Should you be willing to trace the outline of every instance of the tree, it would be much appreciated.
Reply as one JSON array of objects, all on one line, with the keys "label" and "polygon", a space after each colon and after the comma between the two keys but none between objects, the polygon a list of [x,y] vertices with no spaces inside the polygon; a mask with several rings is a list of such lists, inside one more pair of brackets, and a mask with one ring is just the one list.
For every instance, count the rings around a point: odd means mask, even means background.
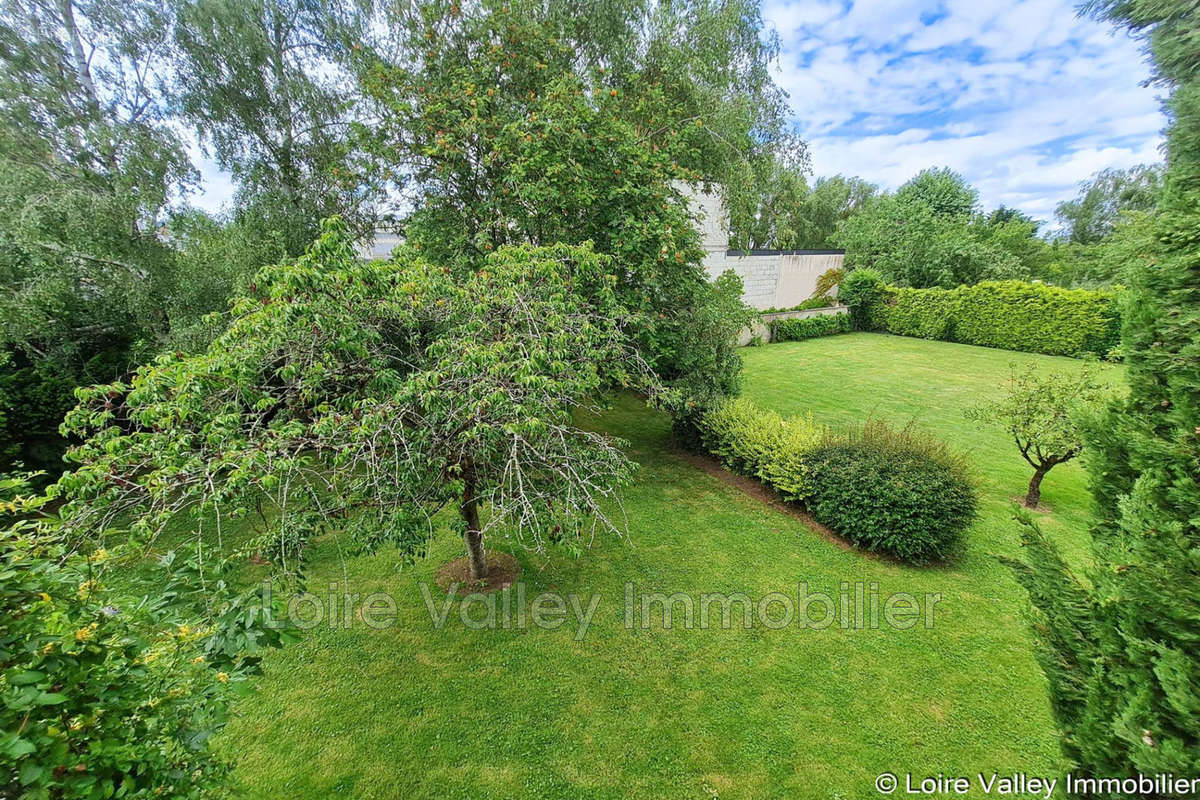
[{"label": "tree", "polygon": [[982,240],[1010,254],[1020,266],[1008,277],[1020,277],[1043,274],[1052,256],[1052,247],[1047,241],[1037,236],[1038,222],[1018,211],[1002,207],[987,215],[986,222],[975,220],[973,225]]},{"label": "tree", "polygon": [[880,270],[892,284],[917,288],[950,288],[989,279],[1008,279],[1021,276],[1025,271],[1019,260],[996,240],[992,232],[979,218],[939,212],[922,200],[918,192],[910,191],[880,198],[839,226],[835,239],[846,251],[846,264],[852,268],[869,267]]},{"label": "tree", "polygon": [[173,212],[168,219],[166,230],[175,250],[165,289],[164,311],[167,318],[167,331],[159,337],[160,349],[180,350],[191,353],[203,351],[225,326],[231,299],[245,292],[254,275],[265,265],[284,262],[288,257],[290,230],[274,228],[246,213],[211,215],[195,209],[185,208]]},{"label": "tree", "polygon": [[616,300],[610,262],[587,247],[503,246],[472,275],[459,279],[408,250],[392,262],[360,262],[339,222],[332,222],[310,252],[294,263],[264,269],[234,308],[234,321],[205,352],[192,356],[165,354],[128,382],[90,387],[64,428],[83,442],[69,454],[79,467],[61,479],[55,491],[69,500],[62,509],[66,530],[92,535],[119,524],[148,537],[179,512],[195,514],[198,532],[220,530],[221,520],[255,513],[262,521],[260,547],[290,571],[299,569],[305,543],[321,530],[345,530],[362,550],[393,544],[409,552],[423,545],[430,518],[448,503],[456,506],[474,578],[486,577],[483,536],[494,529],[540,548],[552,540],[576,543],[596,528],[615,530],[604,504],[634,468],[613,438],[577,427],[572,414],[595,405],[605,390],[626,384],[659,394],[627,336],[628,315]]},{"label": "tree", "polygon": [[1162,187],[1163,173],[1161,166],[1138,165],[1127,169],[1108,169],[1100,171],[1081,184],[1080,192],[1076,199],[1058,204],[1055,213],[1063,227],[1063,237],[1076,244],[1093,244],[1108,237],[1124,212],[1151,211],[1155,206]]},{"label": "tree", "polygon": [[948,168],[926,168],[896,190],[896,198],[904,204],[915,203],[927,207],[934,216],[942,218],[966,218],[972,215],[978,203],[978,191],[967,183],[961,175]]},{"label": "tree", "polygon": [[1038,226],[1038,222],[1028,214],[1017,209],[1002,205],[989,213],[986,218],[987,224],[991,226],[1001,226],[1013,222],[1018,222],[1027,225],[1032,225],[1035,233]]},{"label": "tree", "polygon": [[1033,366],[1020,373],[1014,373],[1003,396],[997,400],[968,410],[967,417],[976,421],[1001,425],[1012,437],[1022,456],[1035,469],[1024,501],[1026,508],[1037,508],[1041,498],[1041,484],[1046,474],[1055,466],[1077,458],[1084,446],[1082,434],[1074,418],[1082,408],[1096,405],[1105,394],[1106,388],[1095,381],[1090,370],[1086,367],[1077,374],[1052,373],[1040,376]]},{"label": "tree", "polygon": [[[469,9],[433,4],[406,35],[421,42],[421,59],[393,64],[375,52],[363,52],[363,84],[380,108],[380,124],[364,131],[374,156],[395,172],[404,171],[415,209],[403,226],[409,243],[462,277],[478,270],[486,256],[506,244],[591,243],[618,266],[617,297],[635,316],[634,333],[641,353],[665,382],[706,388],[686,402],[705,404],[735,380],[741,362],[734,349],[738,320],[728,319],[724,336],[715,338],[693,330],[698,320],[713,318],[705,310],[720,302],[701,265],[703,254],[679,181],[700,182],[705,175],[687,163],[717,164],[713,140],[708,116],[694,108],[695,98],[667,79],[666,66],[655,63],[656,75],[616,75],[601,67],[585,72],[577,67],[578,51],[530,6],[487,4]],[[687,365],[701,363],[724,371],[699,382]],[[719,106],[714,110],[721,130],[729,128]],[[696,348],[717,348],[718,352],[702,354]]]},{"label": "tree", "polygon": [[352,48],[363,36],[369,20],[358,4],[333,0],[180,0],[174,30],[175,58],[174,95],[176,110],[194,129],[202,145],[211,149],[219,165],[231,171],[238,184],[235,221],[282,236],[287,256],[296,257],[317,236],[321,219],[337,213],[360,235],[373,230],[375,195],[348,135],[357,100],[347,65]]},{"label": "tree", "polygon": [[778,165],[760,184],[758,207],[752,219],[731,232],[731,241],[744,249],[764,248],[777,249],[827,249],[834,247],[834,236],[839,224],[866,207],[876,197],[877,187],[859,178],[838,176],[818,179],[810,190],[801,170]]},{"label": "tree", "polygon": [[78,383],[110,380],[136,360],[135,350],[162,331],[164,282],[172,252],[157,234],[171,193],[186,190],[194,176],[177,134],[171,129],[159,85],[166,69],[167,9],[155,0],[134,0],[129,3],[19,0],[0,9],[0,237],[0,321],[11,360],[3,380],[15,390],[8,435],[25,443],[50,435],[73,400],[70,393]]},{"label": "tree", "polygon": [[1200,456],[1200,345],[1195,332],[1200,315],[1200,269],[1196,257],[1200,239],[1200,90],[1195,73],[1199,27],[1191,4],[1177,0],[1097,0],[1087,10],[1147,37],[1158,83],[1170,90],[1167,166],[1157,212],[1138,224],[1145,233],[1125,274],[1128,285],[1122,338],[1130,386],[1129,397],[1118,398],[1084,431],[1098,519],[1092,531],[1092,566],[1086,582],[1073,576],[1051,542],[1032,524],[1023,529],[1024,561],[1012,562],[1018,578],[1030,594],[1037,657],[1049,680],[1052,705],[1062,736],[1062,747],[1078,773],[1096,776],[1143,774],[1196,775],[1200,770],[1200,655],[1200,591],[1195,556],[1200,544],[1200,489],[1195,478]]}]

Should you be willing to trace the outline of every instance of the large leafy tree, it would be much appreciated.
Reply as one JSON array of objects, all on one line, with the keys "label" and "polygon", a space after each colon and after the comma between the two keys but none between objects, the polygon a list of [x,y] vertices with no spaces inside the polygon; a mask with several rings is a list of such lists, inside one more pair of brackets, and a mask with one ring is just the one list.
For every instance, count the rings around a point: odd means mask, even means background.
[{"label": "large leafy tree", "polygon": [[172,39],[176,49],[173,89],[177,111],[195,130],[200,141],[233,176],[238,186],[234,211],[240,226],[280,238],[286,255],[296,257],[316,237],[321,219],[337,213],[359,234],[374,226],[373,194],[347,136],[357,101],[353,79],[347,71],[348,56],[370,22],[363,5],[337,0],[179,0]]},{"label": "large leafy tree", "polygon": [[923,170],[903,185],[896,193],[896,199],[902,203],[925,206],[936,217],[966,220],[975,212],[978,204],[978,191],[967,183],[963,177],[949,168],[942,167]]},{"label": "large leafy tree", "polygon": [[170,251],[157,235],[164,208],[173,192],[191,181],[192,172],[177,136],[167,124],[160,86],[166,55],[167,9],[154,0],[134,0],[129,3],[17,0],[0,9],[0,322],[11,360],[5,379],[13,403],[8,436],[27,440],[54,430],[76,384],[110,379],[130,363],[133,346],[163,329],[163,281],[169,271]]},{"label": "large leafy tree", "polygon": [[1021,222],[1013,221],[997,227],[988,224],[983,216],[976,213],[977,191],[949,169],[930,169],[920,173],[893,194],[876,199],[860,212],[850,216],[840,225],[834,238],[846,251],[846,262],[851,268],[867,267],[879,270],[893,284],[921,288],[937,287],[950,288],[987,279],[1013,278],[1024,274],[1025,267],[1013,250],[1005,246],[1005,235],[1015,233],[1019,243],[1028,238]]},{"label": "large leafy tree", "polygon": [[1131,235],[1142,240],[1124,277],[1128,285],[1123,340],[1130,384],[1129,398],[1117,402],[1093,424],[1087,438],[1099,520],[1093,530],[1094,565],[1085,583],[1072,576],[1050,542],[1031,526],[1025,530],[1027,564],[1017,564],[1017,574],[1031,594],[1039,659],[1050,681],[1053,705],[1063,736],[1063,748],[1081,772],[1103,776],[1166,773],[1194,776],[1200,769],[1200,573],[1200,488],[1196,480],[1200,463],[1200,237],[1200,90],[1195,71],[1200,30],[1192,3],[1175,0],[1108,0],[1090,4],[1092,12],[1147,35],[1159,82],[1170,89],[1167,169],[1158,214],[1143,218]]},{"label": "large leafy tree", "polygon": [[742,229],[732,231],[732,241],[743,248],[800,249],[825,249],[835,247],[834,237],[839,225],[869,205],[878,193],[877,187],[857,177],[836,176],[820,178],[809,188],[802,171],[777,164],[772,172],[761,179],[757,210],[750,220],[742,222]]},{"label": "large leafy tree", "polygon": [[[730,123],[745,109],[738,103],[729,108],[714,101],[709,117],[698,100],[714,91],[664,53],[658,60],[645,56],[644,73],[618,73],[603,66],[580,66],[582,46],[568,38],[555,16],[531,5],[488,2],[469,8],[432,3],[402,20],[408,41],[420,43],[417,56],[402,62],[379,52],[363,52],[363,85],[380,107],[381,121],[367,132],[377,158],[406,183],[419,210],[408,218],[405,231],[411,243],[465,275],[479,268],[482,258],[505,244],[594,243],[596,250],[612,257],[618,270],[617,297],[638,317],[637,336],[642,353],[665,378],[697,388],[690,401],[701,405],[736,388],[738,361],[731,345],[741,314],[726,318],[724,335],[708,336],[691,329],[718,300],[700,265],[702,251],[677,181],[698,181],[708,175],[701,168],[733,164],[729,138],[750,139],[754,127]],[[714,368],[705,381],[696,381],[690,366],[703,362]],[[700,75],[711,83],[721,69]]]},{"label": "large leafy tree", "polygon": [[456,507],[474,578],[487,576],[482,537],[493,530],[540,548],[550,540],[579,541],[596,527],[612,528],[605,503],[633,469],[614,438],[578,428],[573,415],[622,383],[656,392],[625,331],[629,318],[616,299],[610,261],[587,247],[502,246],[465,279],[408,251],[391,261],[362,262],[336,221],[298,262],[262,270],[249,295],[236,302],[233,324],[203,353],[193,356],[164,355],[126,382],[89,388],[65,425],[84,441],[70,453],[78,468],[62,478],[56,490],[69,500],[62,511],[67,529],[92,535],[118,524],[150,536],[185,508],[200,520],[197,531],[219,533],[222,520],[255,512],[264,527],[260,545],[292,570],[309,538],[323,529],[347,532],[366,550],[389,542],[411,549],[421,546],[429,519],[447,504]]},{"label": "large leafy tree", "polygon": [[1123,213],[1152,211],[1156,206],[1163,179],[1162,166],[1139,165],[1128,169],[1108,169],[1100,171],[1082,184],[1078,195],[1075,199],[1061,203],[1056,207],[1055,214],[1062,226],[1062,236],[1075,244],[1094,244],[1110,236]]},{"label": "large leafy tree", "polygon": [[[808,161],[804,143],[791,134],[786,95],[774,82],[771,66],[779,51],[778,37],[764,25],[759,0],[689,0],[667,3],[644,0],[549,0],[542,2],[496,0],[468,5],[451,0],[434,0],[417,4],[387,1],[379,5],[384,23],[370,29],[371,53],[388,64],[409,68],[419,84],[438,89],[440,68],[500,43],[511,30],[535,31],[534,41],[521,44],[539,48],[547,40],[563,48],[557,57],[545,52],[529,61],[532,50],[510,59],[499,59],[489,73],[475,75],[477,82],[506,84],[525,80],[520,73],[541,63],[542,80],[573,70],[585,84],[585,92],[616,89],[627,101],[620,112],[650,141],[661,145],[671,132],[702,119],[704,136],[691,137],[689,149],[675,153],[681,164],[716,183],[725,196],[735,229],[756,210],[759,182],[778,161],[798,168]],[[509,113],[498,103],[489,113]]]}]

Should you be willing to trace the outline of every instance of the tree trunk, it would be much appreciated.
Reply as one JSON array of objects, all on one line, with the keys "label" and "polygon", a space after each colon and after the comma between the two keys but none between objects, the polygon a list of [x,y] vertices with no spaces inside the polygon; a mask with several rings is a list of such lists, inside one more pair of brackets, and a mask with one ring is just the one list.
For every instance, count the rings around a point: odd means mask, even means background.
[{"label": "tree trunk", "polygon": [[487,577],[488,568],[479,521],[478,508],[476,498],[476,476],[473,463],[468,460],[463,466],[464,487],[460,508],[460,513],[466,524],[464,535],[470,566],[470,576],[474,581]]},{"label": "tree trunk", "polygon": [[1041,494],[1040,486],[1045,475],[1054,464],[1044,464],[1037,467],[1033,476],[1030,481],[1026,498],[1024,503],[1025,507],[1034,509],[1039,505]]}]

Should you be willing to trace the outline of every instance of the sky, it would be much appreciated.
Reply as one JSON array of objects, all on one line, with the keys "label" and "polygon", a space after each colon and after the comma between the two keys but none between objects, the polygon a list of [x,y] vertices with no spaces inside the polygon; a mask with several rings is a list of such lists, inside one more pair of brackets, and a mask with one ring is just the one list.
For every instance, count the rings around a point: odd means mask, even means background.
[{"label": "sky", "polygon": [[[978,188],[985,209],[1007,204],[1053,225],[1053,207],[1077,194],[1079,183],[1101,169],[1161,161],[1161,131],[1165,124],[1156,90],[1142,85],[1150,71],[1137,43],[1108,24],[1078,17],[1072,0],[795,0],[765,0],[764,16],[781,38],[776,80],[787,92],[797,128],[809,145],[814,176],[855,175],[892,190],[925,167],[949,166]],[[214,212],[233,194],[229,177],[193,147],[193,157],[202,174],[202,188],[190,201]]]},{"label": "sky", "polygon": [[767,0],[763,15],[779,34],[782,51],[776,80],[790,95],[789,102],[802,137],[808,142],[814,175],[857,175],[892,190],[925,167],[950,166],[979,189],[985,209],[1007,204],[1052,224],[1056,203],[1077,195],[1079,183],[1101,169],[1161,161],[1161,130],[1166,124],[1157,90],[1142,85],[1150,71],[1137,42],[1107,23],[1078,17],[1071,0],[956,0],[950,3],[921,0]]}]

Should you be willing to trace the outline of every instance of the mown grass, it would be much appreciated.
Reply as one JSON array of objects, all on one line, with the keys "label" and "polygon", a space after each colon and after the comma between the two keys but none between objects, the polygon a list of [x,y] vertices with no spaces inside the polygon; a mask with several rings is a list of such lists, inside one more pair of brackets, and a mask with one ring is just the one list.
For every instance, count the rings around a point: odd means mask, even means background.
[{"label": "mown grass", "polygon": [[[318,543],[311,562],[309,589],[323,596],[331,582],[362,595],[384,590],[397,599],[397,623],[385,629],[316,627],[297,645],[268,656],[265,673],[219,740],[246,795],[277,798],[510,797],[741,797],[870,798],[878,772],[961,775],[998,770],[1054,773],[1062,765],[1044,688],[1021,618],[1022,592],[990,553],[1015,551],[1016,534],[1005,499],[1021,492],[1023,471],[1012,445],[964,420],[958,411],[1004,379],[1011,359],[1077,368],[1078,362],[873,335],[850,335],[747,350],[747,394],[782,411],[809,410],[831,424],[858,421],[870,414],[904,421],[914,415],[972,453],[984,493],[983,513],[963,558],[950,566],[916,569],[870,558],[825,540],[795,519],[696,468],[672,450],[668,420],[627,397],[595,424],[629,439],[642,470],[624,498],[628,538],[599,540],[581,558],[513,550],[523,565],[527,599],[547,590],[602,598],[589,631],[579,641],[573,615],[558,630],[468,630],[453,612],[444,629],[434,629],[421,592],[440,564],[460,554],[461,542],[442,530],[426,559],[408,567],[392,554],[346,558],[333,538]],[[621,612],[627,581],[641,593],[795,593],[797,582],[834,595],[843,582],[877,582],[880,592],[941,593],[932,629],[887,630],[625,629]],[[1061,466],[1046,480],[1046,500],[1056,509],[1048,528],[1072,553],[1082,554],[1088,502],[1080,471]]]}]

